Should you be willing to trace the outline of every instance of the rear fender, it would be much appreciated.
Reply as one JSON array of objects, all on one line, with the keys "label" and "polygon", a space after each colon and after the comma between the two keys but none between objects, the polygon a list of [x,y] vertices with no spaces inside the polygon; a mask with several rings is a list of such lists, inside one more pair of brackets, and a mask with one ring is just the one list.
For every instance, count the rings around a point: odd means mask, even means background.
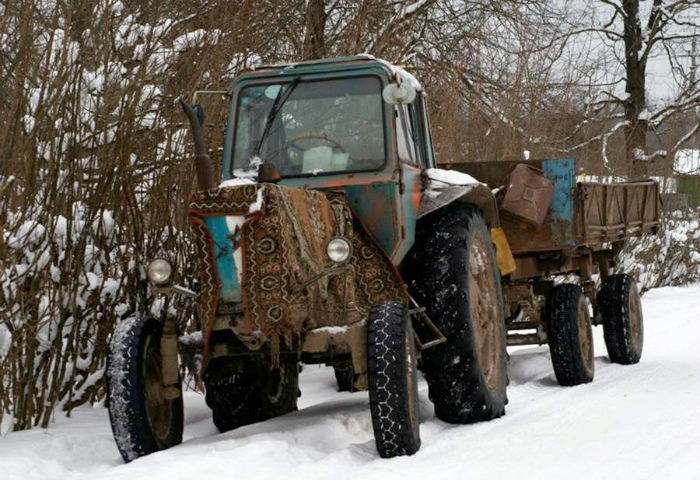
[{"label": "rear fender", "polygon": [[452,204],[457,203],[471,204],[477,206],[483,213],[485,219],[490,228],[491,236],[496,251],[498,266],[502,275],[506,275],[515,271],[515,262],[504,231],[500,227],[498,208],[497,200],[491,190],[484,184],[473,184],[462,186],[451,185],[438,187],[431,183],[422,195],[420,209],[419,218]]},{"label": "rear fender", "polygon": [[489,188],[483,184],[475,184],[463,186],[449,185],[451,186],[434,186],[432,183],[423,193],[421,200],[420,209],[418,219],[441,208],[456,202],[472,204],[480,208],[484,215],[486,221],[490,228],[498,228],[500,225],[497,202],[495,197]]}]

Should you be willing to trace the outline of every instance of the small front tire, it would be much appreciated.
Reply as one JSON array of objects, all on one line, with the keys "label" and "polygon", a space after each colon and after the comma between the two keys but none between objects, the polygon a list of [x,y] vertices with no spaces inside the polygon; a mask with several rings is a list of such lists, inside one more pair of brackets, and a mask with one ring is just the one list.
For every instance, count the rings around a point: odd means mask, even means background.
[{"label": "small front tire", "polygon": [[145,455],[169,448],[182,442],[183,423],[183,406],[181,385],[175,386],[177,396],[168,399],[161,384],[162,377],[160,347],[160,341],[162,334],[162,324],[154,319],[146,318],[131,318],[122,321],[117,326],[111,340],[107,366],[108,410],[115,441],[124,461],[128,462]]},{"label": "small front tire", "polygon": [[407,308],[402,302],[385,302],[373,306],[370,313],[368,329],[368,339],[369,393],[371,414],[377,449],[381,457],[388,458],[404,455],[411,455],[418,451],[421,444],[419,426],[416,355],[414,336]]}]

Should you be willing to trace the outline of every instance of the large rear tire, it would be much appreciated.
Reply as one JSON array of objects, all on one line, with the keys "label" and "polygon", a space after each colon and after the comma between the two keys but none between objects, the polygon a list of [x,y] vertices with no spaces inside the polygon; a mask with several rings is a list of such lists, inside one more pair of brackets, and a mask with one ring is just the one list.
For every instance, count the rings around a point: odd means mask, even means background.
[{"label": "large rear tire", "polygon": [[377,449],[381,457],[386,458],[414,454],[420,447],[416,357],[414,336],[409,315],[406,306],[399,302],[385,302],[373,306],[370,313],[368,328],[368,370],[370,408]]},{"label": "large rear tire", "polygon": [[[422,351],[422,368],[429,385],[430,398],[435,405],[436,417],[450,423],[470,423],[489,420],[505,415],[507,376],[506,332],[500,276],[489,229],[478,209],[469,205],[455,205],[428,217],[419,223],[419,233],[404,270],[412,293],[447,339],[446,343]],[[427,338],[434,338],[434,332],[420,330],[419,334]]]},{"label": "large rear tire", "polygon": [[603,282],[598,298],[598,302],[602,318],[604,331],[604,337],[610,360],[615,363],[628,365],[638,363],[642,355],[644,337],[643,316],[641,302],[636,283],[632,277],[626,274],[608,276]]},{"label": "large rear tire", "polygon": [[183,423],[183,404],[180,384],[175,387],[179,394],[174,398],[167,398],[161,385],[162,375],[160,349],[160,341],[162,334],[162,324],[154,319],[144,318],[132,318],[121,321],[117,326],[111,340],[107,369],[108,408],[111,425],[117,446],[125,462],[129,462],[139,457],[174,446],[182,442]]},{"label": "large rear tire", "polygon": [[271,368],[268,357],[237,357],[227,356],[211,359],[204,377],[206,392],[205,400],[213,413],[213,422],[218,429],[223,432],[285,414],[297,410],[298,386],[298,375],[299,371],[297,362],[282,358],[278,368]]},{"label": "large rear tire", "polygon": [[549,344],[555,375],[559,384],[563,386],[573,386],[591,382],[594,377],[594,353],[591,321],[585,297],[580,287],[573,284],[561,284],[553,287],[546,298],[545,313],[545,320]]}]

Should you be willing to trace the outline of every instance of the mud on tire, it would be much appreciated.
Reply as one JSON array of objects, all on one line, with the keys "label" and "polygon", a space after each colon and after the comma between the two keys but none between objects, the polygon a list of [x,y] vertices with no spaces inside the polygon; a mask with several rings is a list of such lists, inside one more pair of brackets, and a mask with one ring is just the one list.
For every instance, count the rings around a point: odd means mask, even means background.
[{"label": "mud on tire", "polygon": [[594,375],[594,354],[591,322],[587,304],[581,288],[577,285],[571,284],[561,284],[553,287],[547,296],[545,307],[545,321],[552,360],[556,378],[559,384],[563,386],[572,386],[592,382]]},{"label": "mud on tire", "polygon": [[[435,405],[436,417],[450,423],[469,423],[493,419],[505,415],[507,376],[506,333],[500,276],[488,227],[478,209],[470,205],[454,205],[421,220],[415,244],[409,256],[404,262],[404,272],[413,296],[421,306],[426,307],[429,316],[447,338],[447,343],[425,350],[422,354],[422,368],[429,385],[430,398]],[[425,338],[434,338],[433,332],[421,330],[417,333]]]},{"label": "mud on tire", "polygon": [[207,367],[204,379],[206,390],[205,400],[213,413],[213,422],[220,431],[224,432],[291,412],[297,410],[298,386],[298,375],[299,371],[297,362],[282,358],[278,369],[271,369],[269,359],[265,357],[239,357],[227,356],[212,359]]},{"label": "mud on tire", "polygon": [[162,324],[154,319],[144,318],[125,319],[117,325],[110,344],[106,374],[108,394],[108,407],[111,426],[117,446],[124,460],[129,462],[137,458],[181,443],[183,428],[183,404],[181,391],[179,397],[170,400],[159,398],[161,402],[157,402],[159,390],[160,380],[160,339],[162,335]]},{"label": "mud on tire", "polygon": [[377,449],[381,457],[386,458],[403,455],[413,455],[420,447],[416,361],[414,335],[407,309],[401,302],[385,302],[373,306],[370,313],[368,328],[368,345],[369,389],[370,407]]},{"label": "mud on tire", "polygon": [[626,274],[608,276],[603,282],[598,297],[598,303],[603,321],[604,337],[610,360],[615,363],[622,364],[635,364],[639,362],[642,354],[644,334],[641,302],[636,283],[632,277]]}]

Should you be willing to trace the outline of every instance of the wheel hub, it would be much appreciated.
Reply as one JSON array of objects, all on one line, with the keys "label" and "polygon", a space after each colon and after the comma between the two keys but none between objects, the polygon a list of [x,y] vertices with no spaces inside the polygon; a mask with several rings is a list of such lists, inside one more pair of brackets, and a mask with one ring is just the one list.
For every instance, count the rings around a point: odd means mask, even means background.
[{"label": "wheel hub", "polygon": [[496,278],[489,272],[490,262],[487,248],[483,239],[477,237],[472,244],[469,257],[469,268],[470,316],[473,330],[478,361],[488,389],[493,391],[498,387],[500,378],[502,374],[502,359],[503,325],[499,317],[499,311]]},{"label": "wheel hub", "polygon": [[643,321],[639,295],[635,285],[631,289],[629,297],[629,321],[631,337],[636,351],[641,351],[643,338]]},{"label": "wheel hub", "polygon": [[580,347],[586,370],[592,372],[594,360],[594,355],[592,335],[587,307],[585,300],[582,296],[578,305],[577,316],[577,327]]},{"label": "wheel hub", "polygon": [[144,393],[145,398],[147,419],[156,440],[160,445],[166,445],[171,432],[173,409],[172,400],[169,401],[164,398],[162,390],[162,368],[157,339],[151,336],[146,341],[143,369]]}]

